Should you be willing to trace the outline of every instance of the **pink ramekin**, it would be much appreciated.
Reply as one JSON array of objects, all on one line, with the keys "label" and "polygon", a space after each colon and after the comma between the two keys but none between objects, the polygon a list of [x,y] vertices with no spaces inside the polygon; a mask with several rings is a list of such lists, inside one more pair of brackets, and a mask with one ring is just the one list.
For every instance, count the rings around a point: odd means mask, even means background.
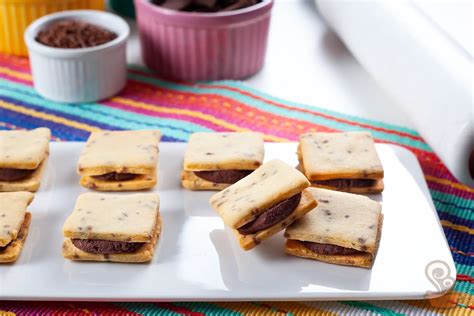
[{"label": "pink ramekin", "polygon": [[273,0],[264,0],[256,5],[234,11],[211,13],[201,13],[176,11],[163,8],[153,4],[148,0],[135,0],[135,5],[142,49],[143,59],[147,66],[166,78],[189,81],[228,79],[240,79],[248,77],[259,71],[263,65],[266,49]]}]

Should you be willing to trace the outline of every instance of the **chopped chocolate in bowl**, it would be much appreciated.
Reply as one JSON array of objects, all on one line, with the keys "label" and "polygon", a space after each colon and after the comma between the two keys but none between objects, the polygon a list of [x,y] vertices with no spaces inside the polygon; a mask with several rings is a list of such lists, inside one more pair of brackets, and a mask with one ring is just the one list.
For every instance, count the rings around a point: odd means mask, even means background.
[{"label": "chopped chocolate in bowl", "polygon": [[221,183],[232,184],[240,180],[248,175],[254,171],[252,170],[216,170],[214,171],[195,171],[196,176],[205,180],[216,183]]},{"label": "chopped chocolate in bowl", "polygon": [[320,243],[303,241],[304,246],[314,252],[319,254],[326,255],[345,255],[358,254],[362,254],[363,252],[350,248],[347,248],[335,245],[329,244],[324,244]]},{"label": "chopped chocolate in bowl", "polygon": [[371,179],[332,179],[328,180],[315,180],[311,181],[312,184],[321,185],[325,185],[340,188],[361,187],[369,187],[374,185],[377,180]]},{"label": "chopped chocolate in bowl", "polygon": [[48,25],[38,33],[35,40],[46,46],[61,48],[81,48],[92,47],[104,44],[117,38],[117,34],[99,26],[78,20],[62,20]]},{"label": "chopped chocolate in bowl", "polygon": [[239,9],[251,6],[261,2],[261,0],[152,0],[152,3],[165,8],[175,10],[193,12],[209,12],[230,11]]},{"label": "chopped chocolate in bowl", "polygon": [[283,220],[284,219],[295,210],[299,203],[301,198],[301,193],[299,193],[285,200],[284,200],[277,204],[258,216],[255,220],[246,224],[238,229],[240,234],[245,235],[253,234],[257,232],[265,229]]},{"label": "chopped chocolate in bowl", "polygon": [[99,180],[108,181],[126,181],[135,179],[137,176],[137,174],[129,173],[123,173],[111,172],[106,174],[91,176],[94,178]]},{"label": "chopped chocolate in bowl", "polygon": [[125,242],[119,241],[101,240],[79,239],[71,239],[74,246],[81,250],[89,253],[100,254],[108,254],[127,253],[131,253],[136,251],[145,243],[137,242]]},{"label": "chopped chocolate in bowl", "polygon": [[29,177],[36,169],[22,169],[4,168],[0,168],[0,181],[15,181],[22,180]]}]

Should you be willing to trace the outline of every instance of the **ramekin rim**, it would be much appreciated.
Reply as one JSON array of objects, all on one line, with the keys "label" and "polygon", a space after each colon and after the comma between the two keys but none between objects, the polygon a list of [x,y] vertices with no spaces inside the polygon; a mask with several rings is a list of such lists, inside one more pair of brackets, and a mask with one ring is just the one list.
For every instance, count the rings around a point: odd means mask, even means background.
[{"label": "ramekin rim", "polygon": [[236,10],[220,12],[191,12],[175,10],[164,8],[154,4],[149,0],[134,0],[134,2],[140,2],[144,5],[148,7],[152,10],[159,12],[162,14],[170,16],[191,17],[197,17],[205,19],[209,19],[226,17],[230,17],[237,16],[252,12],[265,7],[274,2],[274,0],[262,0],[260,3]]},{"label": "ramekin rim", "polygon": [[[78,56],[86,54],[104,51],[120,45],[128,40],[130,33],[130,28],[127,22],[121,17],[109,12],[97,10],[67,10],[49,14],[41,17],[29,24],[24,33],[24,39],[27,49],[49,55],[54,55],[58,57],[69,57]],[[101,15],[113,19],[123,27],[124,31],[119,34],[116,30],[112,30],[119,35],[113,40],[97,46],[81,48],[60,48],[48,46],[41,43],[36,40],[36,36],[39,31],[44,25],[53,20],[60,19],[70,19],[75,17],[88,16],[93,16]]]}]

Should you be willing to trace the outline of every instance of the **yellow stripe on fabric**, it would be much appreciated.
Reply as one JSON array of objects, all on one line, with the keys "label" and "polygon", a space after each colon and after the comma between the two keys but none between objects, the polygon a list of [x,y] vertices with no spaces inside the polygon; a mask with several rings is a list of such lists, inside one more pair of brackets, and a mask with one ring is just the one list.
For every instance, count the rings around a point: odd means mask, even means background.
[{"label": "yellow stripe on fabric", "polygon": [[288,314],[280,312],[273,311],[269,308],[265,306],[254,304],[256,303],[244,302],[216,302],[212,304],[240,313],[244,316],[274,315],[272,316],[285,316]]},{"label": "yellow stripe on fabric", "polygon": [[449,316],[468,315],[472,310],[468,307],[473,304],[473,296],[463,293],[455,292],[451,292],[439,298],[423,300],[416,300],[400,301],[402,303],[422,308],[428,312],[429,311],[439,314]]},{"label": "yellow stripe on fabric", "polygon": [[318,315],[329,316],[338,316],[338,314],[333,312],[318,308],[314,306],[306,305],[301,303],[295,302],[290,302],[281,301],[277,302],[265,302],[265,304],[272,307],[276,310],[283,311],[287,312],[287,314],[302,316]]},{"label": "yellow stripe on fabric", "polygon": [[450,222],[446,220],[442,220],[440,221],[443,227],[445,227],[459,231],[468,233],[472,235],[473,233],[474,235],[474,229],[472,229],[466,226],[461,225],[457,225]]},{"label": "yellow stripe on fabric", "polygon": [[75,128],[91,132],[100,130],[101,129],[87,124],[81,123],[53,115],[40,112],[17,105],[10,103],[5,102],[0,99],[0,107],[16,112],[31,116],[37,118],[45,120]]},{"label": "yellow stripe on fabric", "polygon": [[32,81],[32,76],[29,74],[23,73],[9,69],[4,67],[0,67],[0,73],[6,74],[6,75],[17,78],[22,80],[31,81]]},{"label": "yellow stripe on fabric", "polygon": [[16,316],[16,314],[12,312],[6,311],[4,311],[0,310],[0,316]]},{"label": "yellow stripe on fabric", "polygon": [[425,175],[425,179],[428,181],[434,182],[445,185],[461,190],[469,192],[474,193],[474,188],[471,188],[466,185],[460,184],[461,183],[456,183],[452,181],[445,179],[439,178],[429,175]]},{"label": "yellow stripe on fabric", "polygon": [[[184,115],[204,120],[228,129],[239,132],[251,132],[252,130],[245,128],[240,127],[237,125],[227,122],[224,120],[216,118],[212,115],[206,114],[199,112],[186,109],[174,109],[133,100],[121,97],[113,97],[111,100],[118,103],[125,104],[132,107],[154,112],[161,113],[175,114]],[[265,140],[280,142],[285,142],[289,141],[288,139],[275,136],[271,135],[264,135]]]}]

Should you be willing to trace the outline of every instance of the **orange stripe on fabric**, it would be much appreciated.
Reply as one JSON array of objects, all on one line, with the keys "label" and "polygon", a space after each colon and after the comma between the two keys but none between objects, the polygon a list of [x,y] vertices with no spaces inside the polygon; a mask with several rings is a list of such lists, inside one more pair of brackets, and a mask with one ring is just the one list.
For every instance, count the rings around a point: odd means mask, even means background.
[{"label": "orange stripe on fabric", "polygon": [[467,315],[471,313],[474,307],[472,306],[473,300],[473,296],[468,294],[455,292],[451,292],[439,298],[423,300],[413,300],[401,301],[402,303],[414,306],[425,309],[427,312],[431,311],[442,315],[451,316],[456,316]]},{"label": "orange stripe on fabric", "polygon": [[473,233],[474,235],[474,229],[472,229],[466,226],[461,225],[457,225],[450,222],[446,220],[442,220],[440,221],[443,227],[446,227],[455,230],[468,233],[472,235]]},{"label": "orange stripe on fabric", "polygon": [[[226,128],[230,130],[241,132],[250,132],[251,130],[246,128],[242,128],[237,125],[227,122],[221,119],[215,118],[214,116],[195,111],[184,109],[179,109],[160,106],[132,100],[121,97],[115,97],[110,100],[117,102],[128,105],[132,107],[139,108],[149,111],[160,113],[176,114],[188,116],[208,121],[216,125]],[[270,135],[264,135],[264,139],[271,141],[283,142],[288,141],[288,139]]]},{"label": "orange stripe on fabric", "polygon": [[87,124],[77,122],[53,115],[40,112],[17,105],[10,103],[5,102],[0,100],[0,107],[13,111],[27,115],[45,120],[51,121],[57,123],[79,129],[91,132],[100,130],[101,129]]},{"label": "orange stripe on fabric", "polygon": [[276,302],[265,302],[265,304],[279,310],[286,311],[287,313],[291,313],[291,315],[305,316],[316,315],[333,316],[337,316],[338,314],[333,312],[324,310],[322,309],[296,302],[291,302],[280,301]]},{"label": "orange stripe on fabric", "polygon": [[20,79],[27,81],[32,81],[32,76],[29,74],[23,73],[16,71],[10,69],[5,67],[0,67],[0,73],[6,74],[6,75]]},{"label": "orange stripe on fabric", "polygon": [[474,188],[471,188],[466,185],[460,184],[461,183],[456,183],[452,181],[445,179],[439,178],[429,175],[425,175],[425,179],[428,181],[430,181],[445,185],[450,187],[469,192],[474,193]]},{"label": "orange stripe on fabric", "polygon": [[[294,140],[303,132],[326,131],[336,131],[325,126],[318,126],[310,122],[294,118],[289,118],[261,110],[227,97],[223,96],[215,97],[215,95],[205,95],[188,92],[179,91],[177,95],[174,90],[161,87],[156,87],[149,84],[130,80],[121,97],[131,100],[125,96],[130,95],[143,100],[136,102],[141,102],[154,105],[157,100],[167,100],[161,102],[167,104],[166,108],[170,108],[170,104],[173,108],[183,109],[184,105],[189,105],[200,109],[199,113],[205,112],[210,113],[219,113],[219,116],[227,117],[227,121],[241,122],[249,121],[251,117],[256,129],[260,128],[272,132],[275,130],[274,126],[278,125],[279,132],[286,135],[292,135]],[[188,111],[197,111],[192,109],[187,108]],[[185,96],[184,100],[181,98]]]}]

